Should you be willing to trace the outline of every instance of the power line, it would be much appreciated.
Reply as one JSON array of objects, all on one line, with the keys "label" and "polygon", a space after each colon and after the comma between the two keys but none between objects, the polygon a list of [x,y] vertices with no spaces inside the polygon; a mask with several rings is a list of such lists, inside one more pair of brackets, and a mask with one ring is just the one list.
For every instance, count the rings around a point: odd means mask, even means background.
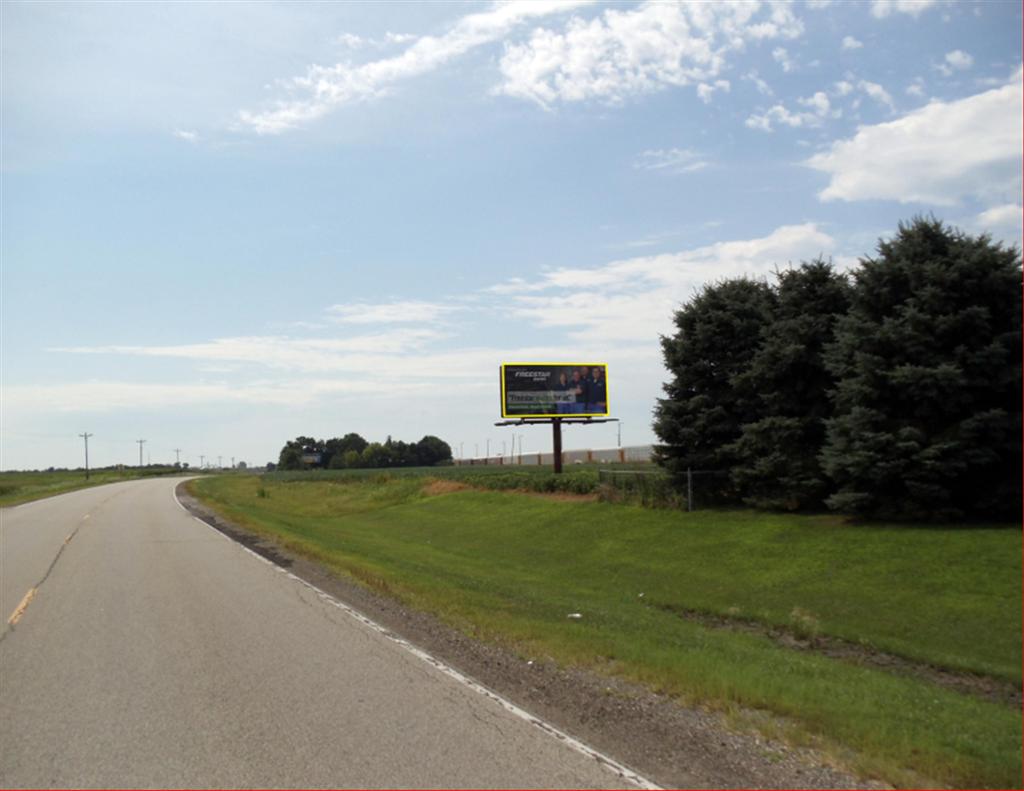
[{"label": "power line", "polygon": [[86,480],[90,479],[89,478],[88,445],[88,440],[93,434],[87,432],[77,435],[84,439],[85,451],[85,466]]},{"label": "power line", "polygon": [[180,466],[180,455],[181,449],[177,448],[173,449],[176,455],[176,466]]}]

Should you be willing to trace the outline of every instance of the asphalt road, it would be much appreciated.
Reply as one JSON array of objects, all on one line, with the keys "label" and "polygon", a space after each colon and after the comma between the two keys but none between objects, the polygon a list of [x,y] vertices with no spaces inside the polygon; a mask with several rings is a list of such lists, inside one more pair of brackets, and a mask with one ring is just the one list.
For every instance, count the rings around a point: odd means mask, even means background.
[{"label": "asphalt road", "polygon": [[7,787],[574,787],[597,788],[630,787],[623,777],[429,663],[185,513],[172,496],[178,479],[149,479],[80,491],[0,511],[0,785]]}]

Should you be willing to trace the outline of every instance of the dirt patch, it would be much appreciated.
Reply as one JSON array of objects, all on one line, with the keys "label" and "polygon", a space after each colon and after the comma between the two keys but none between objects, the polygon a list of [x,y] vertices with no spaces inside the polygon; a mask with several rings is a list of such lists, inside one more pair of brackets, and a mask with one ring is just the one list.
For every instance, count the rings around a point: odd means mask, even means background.
[{"label": "dirt patch", "polygon": [[512,491],[517,494],[521,494],[553,501],[562,502],[596,502],[600,499],[596,493],[588,494],[580,494],[565,492],[538,492],[529,490],[517,489]]},{"label": "dirt patch", "polygon": [[431,479],[422,487],[422,493],[428,496],[436,496],[466,490],[470,488],[467,484],[458,481],[439,479]]},{"label": "dirt patch", "polygon": [[[884,784],[859,778],[814,749],[791,747],[780,742],[729,728],[722,714],[686,706],[639,685],[589,671],[561,667],[547,657],[522,656],[507,647],[481,642],[428,614],[407,608],[401,602],[331,571],[320,564],[225,520],[198,502],[179,486],[178,498],[194,514],[231,537],[350,606],[468,676],[600,751],[607,753],[665,788],[888,788]],[[740,711],[737,720],[765,723],[768,729],[785,723],[762,711]]]},{"label": "dirt patch", "polygon": [[994,702],[1008,704],[1020,708],[1024,701],[1021,688],[1010,682],[995,678],[962,671],[950,670],[881,651],[862,644],[830,636],[808,634],[808,621],[814,620],[807,614],[795,609],[793,617],[802,629],[771,626],[749,619],[719,615],[667,606],[652,605],[706,627],[761,635],[769,638],[787,649],[816,653],[833,659],[915,677],[961,693],[972,695]]}]

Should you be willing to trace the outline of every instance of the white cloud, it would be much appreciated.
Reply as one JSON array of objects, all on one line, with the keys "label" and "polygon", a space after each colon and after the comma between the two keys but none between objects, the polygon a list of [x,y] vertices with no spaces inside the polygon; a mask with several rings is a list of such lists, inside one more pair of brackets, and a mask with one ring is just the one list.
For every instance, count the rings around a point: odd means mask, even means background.
[{"label": "white cloud", "polygon": [[428,344],[444,338],[446,334],[426,328],[407,328],[383,333],[345,338],[297,338],[286,336],[248,336],[223,338],[201,343],[159,346],[114,345],[83,347],[60,347],[47,350],[53,352],[98,355],[119,355],[186,359],[207,362],[250,364],[254,366],[322,373],[333,371],[372,371],[374,365],[384,357],[421,350]]},{"label": "white cloud", "polygon": [[894,13],[901,13],[910,15],[915,17],[935,4],[935,0],[873,0],[871,10],[873,16],[880,19],[885,18]]},{"label": "white cloud", "polygon": [[336,39],[337,43],[348,48],[355,49],[362,47],[366,42],[366,40],[356,34],[348,33],[344,33],[337,36]]},{"label": "white cloud", "polygon": [[978,214],[971,224],[980,231],[990,233],[994,238],[1007,241],[1020,247],[1024,233],[1024,207],[1018,204],[1012,203],[992,207]]},{"label": "white cloud", "polygon": [[949,65],[955,69],[960,70],[968,69],[972,66],[973,62],[972,56],[966,53],[961,50],[957,49],[946,54],[945,60]]},{"label": "white cloud", "polygon": [[925,92],[922,79],[917,77],[911,84],[906,87],[905,92],[906,94],[920,98],[924,96]]},{"label": "white cloud", "polygon": [[197,143],[199,139],[199,134],[193,131],[179,129],[174,131],[173,135],[177,138],[193,144]]},{"label": "white cloud", "polygon": [[822,91],[818,91],[810,97],[798,99],[800,104],[811,109],[815,115],[822,117],[826,116],[831,109],[830,102],[826,94]]},{"label": "white cloud", "polygon": [[729,92],[732,84],[727,80],[716,80],[713,84],[705,83],[701,83],[697,88],[697,95],[705,104],[710,103],[713,93],[717,90],[725,92]]},{"label": "white cloud", "polygon": [[830,101],[824,92],[819,91],[809,97],[797,99],[799,103],[808,110],[792,112],[781,103],[777,104],[760,114],[754,114],[746,119],[745,125],[750,128],[772,133],[775,124],[787,125],[792,128],[813,127],[821,126],[825,119],[831,117],[838,117],[839,111],[832,111]]},{"label": "white cloud", "polygon": [[419,301],[400,301],[384,303],[361,303],[332,305],[327,311],[331,322],[361,324],[387,323],[432,322],[460,308],[448,304]]},{"label": "white cloud", "polygon": [[527,43],[507,44],[500,65],[503,81],[495,92],[532,101],[548,108],[555,103],[594,100],[615,103],[632,96],[654,92],[668,86],[683,86],[713,82],[725,68],[728,54],[745,46],[746,42],[775,38],[792,38],[801,34],[804,28],[788,3],[775,3],[765,6],[755,3],[668,3],[653,0],[631,10],[609,9],[591,21],[573,17],[561,32],[540,28],[534,31]]},{"label": "white cloud", "polygon": [[881,199],[951,205],[968,196],[992,199],[1019,190],[1022,138],[1020,119],[1023,112],[1021,74],[1018,70],[1008,85],[952,102],[933,102],[891,122],[859,128],[854,137],[833,143],[830,149],[809,159],[805,164],[830,175],[830,183],[818,196],[823,200],[848,200]]},{"label": "white cloud", "polygon": [[1020,205],[1014,204],[1006,204],[991,208],[978,215],[978,220],[979,224],[997,226],[1011,222],[1020,225],[1024,211]]},{"label": "white cloud", "polygon": [[944,76],[949,77],[956,71],[961,71],[969,69],[973,64],[973,57],[964,51],[957,49],[946,54],[944,58],[944,62],[934,65],[933,68]]},{"label": "white cloud", "polygon": [[772,89],[765,80],[761,78],[756,70],[752,70],[745,75],[743,79],[753,82],[757,89],[762,95],[773,96],[774,94]]},{"label": "white cloud", "polygon": [[841,47],[844,50],[854,50],[864,47],[863,43],[854,37],[847,34],[842,40]]},{"label": "white cloud", "polygon": [[811,223],[778,228],[767,236],[755,239],[723,242],[683,252],[627,259],[592,268],[559,269],[548,273],[534,284],[518,280],[507,293],[518,293],[513,303],[516,314],[541,326],[568,328],[571,339],[608,343],[628,341],[643,342],[671,331],[673,311],[705,283],[722,277],[767,275],[775,267],[829,253],[834,247],[834,240]]},{"label": "white cloud", "polygon": [[416,39],[415,34],[405,34],[388,31],[385,35],[385,42],[392,44],[400,44],[407,43]]},{"label": "white cloud", "polygon": [[[473,49],[501,39],[519,25],[529,20],[563,12],[585,4],[591,0],[513,0],[495,5],[487,11],[467,15],[459,19],[448,32],[440,36],[423,36],[418,38],[399,55],[362,64],[340,63],[333,66],[312,65],[304,76],[291,79],[285,83],[294,92],[302,94],[301,98],[280,100],[270,109],[256,112],[240,111],[239,120],[242,125],[260,134],[276,134],[322,117],[336,107],[385,95],[397,82],[430,72]],[[404,37],[394,36],[396,43]]]},{"label": "white cloud", "polygon": [[673,173],[688,173],[707,168],[710,163],[700,154],[689,149],[671,148],[671,149],[646,150],[638,156],[634,164],[635,169],[648,170],[660,170]]},{"label": "white cloud", "polygon": [[777,47],[772,52],[772,56],[775,61],[779,63],[784,72],[788,73],[796,67],[788,52],[784,47]]},{"label": "white cloud", "polygon": [[841,96],[845,96],[852,92],[854,85],[848,81],[844,80],[834,83],[836,95]]},{"label": "white cloud", "polygon": [[885,88],[878,84],[864,80],[860,80],[857,87],[879,104],[886,106],[891,111],[895,111],[895,105],[891,96]]}]

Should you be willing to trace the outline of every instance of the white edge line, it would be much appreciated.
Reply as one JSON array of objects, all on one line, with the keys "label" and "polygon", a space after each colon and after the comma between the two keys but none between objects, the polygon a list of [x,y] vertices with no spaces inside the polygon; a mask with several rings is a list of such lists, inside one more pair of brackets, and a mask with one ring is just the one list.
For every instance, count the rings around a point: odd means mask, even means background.
[{"label": "white edge line", "polygon": [[178,507],[196,521],[211,530],[230,543],[267,565],[314,592],[322,600],[336,607],[364,625],[405,649],[414,656],[429,664],[437,670],[472,690],[493,701],[510,713],[536,727],[581,754],[594,760],[606,769],[642,789],[661,791],[661,787],[607,755],[598,751],[524,709],[399,636],[354,608],[246,547],[190,512],[179,500],[176,493],[177,483],[172,490],[172,496]]}]

